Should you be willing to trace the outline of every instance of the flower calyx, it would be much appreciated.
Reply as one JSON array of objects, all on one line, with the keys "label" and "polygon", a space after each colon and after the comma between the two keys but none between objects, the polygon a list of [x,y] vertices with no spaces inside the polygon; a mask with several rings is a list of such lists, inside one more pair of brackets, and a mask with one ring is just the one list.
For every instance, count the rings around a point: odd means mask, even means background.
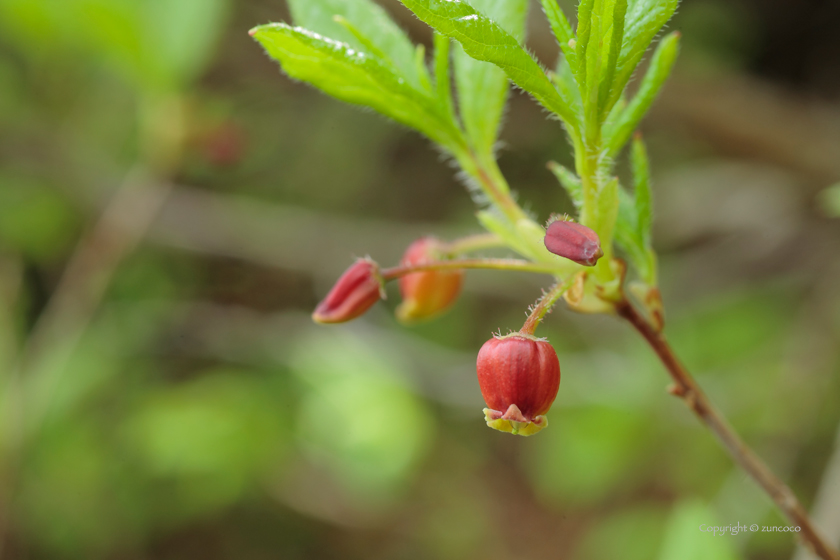
[{"label": "flower calyx", "polygon": [[609,263],[615,278],[607,284],[599,283],[596,275],[590,270],[583,270],[575,275],[569,288],[563,295],[570,309],[580,313],[592,314],[601,313],[615,313],[617,304],[625,300],[623,288],[626,272],[626,263],[620,259],[613,259]]}]

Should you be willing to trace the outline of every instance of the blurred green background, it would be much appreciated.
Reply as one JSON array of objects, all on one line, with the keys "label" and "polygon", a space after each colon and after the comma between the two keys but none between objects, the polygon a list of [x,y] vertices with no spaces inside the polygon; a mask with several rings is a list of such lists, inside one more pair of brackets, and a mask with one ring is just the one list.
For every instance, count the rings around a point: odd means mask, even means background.
[{"label": "blurred green background", "polygon": [[[371,113],[348,107],[283,77],[246,33],[255,24],[289,19],[282,0],[0,0],[0,556],[12,559],[319,559],[715,560],[792,558],[797,552],[790,534],[754,533],[718,536],[698,530],[704,525],[787,525],[679,401],[665,394],[666,374],[640,339],[618,321],[557,310],[542,329],[559,351],[563,378],[548,430],[533,438],[516,438],[485,428],[474,370],[475,352],[494,330],[518,328],[545,279],[516,273],[470,272],[463,298],[447,316],[412,329],[393,320],[398,293],[356,323],[330,328],[313,326],[308,314],[355,255],[393,265],[411,240],[430,232],[446,238],[477,231],[472,203],[450,168],[425,141]],[[676,72],[644,127],[652,158],[657,208],[656,231],[670,336],[679,354],[740,432],[803,499],[838,545],[840,539],[840,233],[840,136],[840,3],[828,0],[685,0],[671,28],[683,30],[686,45]],[[507,118],[500,167],[539,219],[571,208],[544,163],[570,160],[562,132],[525,95],[514,93]],[[536,5],[531,14],[529,46],[548,65],[558,54]],[[430,43],[430,32],[395,1],[382,1],[415,41]]]}]

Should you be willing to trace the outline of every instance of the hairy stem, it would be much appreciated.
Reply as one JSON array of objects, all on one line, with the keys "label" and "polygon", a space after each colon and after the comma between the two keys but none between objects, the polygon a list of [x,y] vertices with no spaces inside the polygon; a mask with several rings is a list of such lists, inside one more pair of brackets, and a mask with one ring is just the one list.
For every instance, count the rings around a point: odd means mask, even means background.
[{"label": "hairy stem", "polygon": [[522,210],[510,194],[508,185],[504,177],[493,160],[493,164],[489,166],[483,166],[477,162],[477,180],[489,191],[495,194],[501,208],[513,223],[528,218],[527,214]]},{"label": "hairy stem", "polygon": [[485,194],[505,215],[512,223],[529,218],[511,195],[509,186],[493,157],[481,158],[468,148],[456,154],[456,158],[463,172],[471,178]]},{"label": "hairy stem", "polygon": [[733,459],[766,493],[790,522],[801,529],[800,537],[822,560],[840,560],[840,554],[823,539],[814,526],[807,513],[790,488],[776,476],[756,453],[745,444],[722,415],[712,404],[691,375],[678,360],[669,344],[663,335],[655,330],[650,324],[626,299],[617,305],[617,314],[627,320],[645,339],[657,355],[673,379],[674,385],[668,391],[681,399],[712,432]]},{"label": "hairy stem", "polygon": [[547,292],[540,299],[534,307],[531,313],[523,326],[519,331],[524,334],[533,335],[537,328],[544,318],[551,310],[560,298],[567,290],[569,286],[568,283],[558,282]]},{"label": "hairy stem", "polygon": [[461,260],[433,261],[420,264],[400,266],[382,270],[381,275],[385,281],[390,281],[411,273],[434,270],[481,269],[487,269],[521,271],[554,275],[558,272],[556,266],[515,259],[459,259]]}]

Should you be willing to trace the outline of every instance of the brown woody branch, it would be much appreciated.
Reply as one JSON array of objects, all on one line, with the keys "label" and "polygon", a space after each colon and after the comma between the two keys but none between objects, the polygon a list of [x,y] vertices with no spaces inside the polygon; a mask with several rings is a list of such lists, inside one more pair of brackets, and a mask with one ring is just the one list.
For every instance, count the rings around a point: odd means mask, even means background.
[{"label": "brown woody branch", "polygon": [[713,433],[722,444],[736,463],[754,479],[775,503],[789,521],[801,529],[799,536],[812,551],[824,560],[840,560],[840,555],[817,531],[807,513],[790,488],[776,476],[756,453],[745,444],[722,415],[711,403],[692,376],[679,361],[662,333],[658,331],[625,299],[616,306],[618,315],[627,320],[645,339],[660,359],[675,383],[669,389],[670,393],[680,398]]}]

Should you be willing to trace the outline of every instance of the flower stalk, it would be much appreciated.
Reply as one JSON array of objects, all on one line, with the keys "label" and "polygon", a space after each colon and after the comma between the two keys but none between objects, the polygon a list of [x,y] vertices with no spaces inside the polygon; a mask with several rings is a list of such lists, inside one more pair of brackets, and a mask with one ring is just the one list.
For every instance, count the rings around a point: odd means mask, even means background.
[{"label": "flower stalk", "polygon": [[530,335],[534,335],[536,329],[545,317],[553,308],[569,287],[568,283],[559,282],[543,295],[533,308],[528,318],[522,328],[520,329],[520,333]]},{"label": "flower stalk", "polygon": [[390,281],[412,273],[437,270],[482,269],[517,271],[554,275],[558,272],[558,267],[549,264],[539,263],[518,259],[507,259],[478,258],[474,259],[460,259],[444,261],[432,261],[424,263],[408,265],[403,265],[381,270],[381,276],[386,281]]}]

